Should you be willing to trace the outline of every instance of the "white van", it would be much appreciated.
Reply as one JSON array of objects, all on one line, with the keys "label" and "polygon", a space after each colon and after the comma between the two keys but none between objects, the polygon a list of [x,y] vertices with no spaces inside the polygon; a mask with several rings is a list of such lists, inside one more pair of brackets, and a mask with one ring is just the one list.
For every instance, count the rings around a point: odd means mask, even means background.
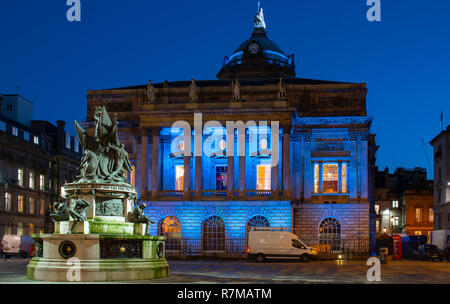
[{"label": "white van", "polygon": [[1,257],[6,258],[12,256],[19,256],[24,258],[32,256],[34,243],[33,239],[29,236],[22,236],[10,234],[7,234],[3,236],[1,244]]},{"label": "white van", "polygon": [[249,232],[248,238],[247,259],[255,259],[259,262],[263,262],[267,258],[299,258],[304,261],[309,261],[312,257],[317,255],[315,248],[310,247],[305,244],[294,234],[283,228],[270,228],[251,228]]}]

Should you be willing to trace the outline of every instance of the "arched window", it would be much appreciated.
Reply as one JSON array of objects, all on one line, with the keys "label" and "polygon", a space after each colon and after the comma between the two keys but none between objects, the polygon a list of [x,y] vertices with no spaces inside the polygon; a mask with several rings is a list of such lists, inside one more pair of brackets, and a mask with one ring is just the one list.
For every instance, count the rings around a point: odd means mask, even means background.
[{"label": "arched window", "polygon": [[270,225],[268,220],[266,217],[259,215],[253,217],[248,221],[247,226],[248,230],[253,227],[270,227]]},{"label": "arched window", "polygon": [[338,220],[334,218],[328,217],[323,220],[320,224],[319,231],[319,244],[325,244],[330,245],[332,251],[341,251],[341,226]]},{"label": "arched window", "polygon": [[161,223],[161,235],[166,237],[166,241],[165,242],[166,246],[166,250],[180,250],[181,229],[181,225],[179,219],[175,216],[170,215],[172,216],[167,216]]},{"label": "arched window", "polygon": [[225,251],[225,225],[223,219],[217,216],[212,216],[208,218],[203,222],[203,250],[208,251]]}]

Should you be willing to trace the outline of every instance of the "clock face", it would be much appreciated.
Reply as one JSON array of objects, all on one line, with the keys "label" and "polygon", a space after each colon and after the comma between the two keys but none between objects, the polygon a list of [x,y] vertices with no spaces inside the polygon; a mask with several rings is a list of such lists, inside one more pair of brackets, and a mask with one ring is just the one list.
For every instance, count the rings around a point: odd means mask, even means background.
[{"label": "clock face", "polygon": [[260,45],[254,42],[252,43],[248,46],[248,51],[252,54],[257,54],[260,50]]}]

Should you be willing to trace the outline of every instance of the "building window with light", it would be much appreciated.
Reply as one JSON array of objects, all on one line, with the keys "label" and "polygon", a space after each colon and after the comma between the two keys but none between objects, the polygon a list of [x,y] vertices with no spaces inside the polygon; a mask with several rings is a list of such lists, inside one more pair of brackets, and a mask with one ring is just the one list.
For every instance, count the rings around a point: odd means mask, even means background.
[{"label": "building window with light", "polygon": [[399,202],[397,201],[393,201],[392,203],[392,207],[395,208],[399,208]]},{"label": "building window with light", "polygon": [[342,163],[341,171],[342,170],[341,176],[342,180],[341,185],[341,192],[346,193],[347,193],[347,163]]},{"label": "building window with light", "polygon": [[29,197],[29,213],[31,214],[35,214],[35,199],[33,197]]},{"label": "building window with light", "polygon": [[415,208],[415,221],[418,222],[422,222],[422,208]]},{"label": "building window with light", "polygon": [[65,140],[65,146],[67,149],[71,149],[71,137],[70,133],[66,133]]},{"label": "building window with light", "polygon": [[257,190],[270,190],[271,188],[271,165],[257,165]]},{"label": "building window with light", "polygon": [[11,193],[6,192],[5,195],[5,211],[10,211],[11,209]]},{"label": "building window with light", "polygon": [[180,250],[181,232],[181,224],[179,220],[176,216],[167,216],[161,223],[161,235],[166,237],[165,246],[166,244],[166,250]]},{"label": "building window with light", "polygon": [[23,213],[24,211],[24,199],[23,195],[18,195],[17,200],[18,198],[18,212]]},{"label": "building window with light", "polygon": [[319,193],[320,189],[320,171],[319,164],[315,164],[314,167],[314,193]]},{"label": "building window with light", "polygon": [[380,205],[379,204],[375,204],[375,210],[377,215],[379,215],[380,207]]},{"label": "building window with light", "polygon": [[[429,212],[428,215],[429,217],[428,221],[430,222],[434,222],[434,212],[433,208],[429,208]],[[450,217],[450,212],[449,215]]]},{"label": "building window with light", "polygon": [[39,186],[41,191],[44,191],[45,189],[45,177],[42,173],[40,176],[40,184]]},{"label": "building window with light", "polygon": [[179,191],[183,191],[184,189],[184,166],[176,166],[175,169],[176,181],[175,190]]},{"label": "building window with light", "polygon": [[45,211],[45,200],[43,199],[41,199],[40,204],[40,215],[44,215]]},{"label": "building window with light", "polygon": [[395,217],[393,221],[393,226],[399,226],[399,217]]},{"label": "building window with light", "polygon": [[323,164],[323,175],[322,188],[322,192],[327,193],[336,193],[339,191],[338,178],[338,164]]},{"label": "building window with light", "polygon": [[29,176],[29,188],[34,189],[34,172],[32,171],[30,171]]},{"label": "building window with light", "polygon": [[18,135],[18,128],[16,127],[12,127],[12,135],[17,137]]},{"label": "building window with light", "polygon": [[18,185],[22,187],[24,186],[24,173],[23,169],[18,169]]},{"label": "building window with light", "polygon": [[39,143],[39,137],[38,136],[34,136],[33,143],[34,141],[34,144],[38,145]]},{"label": "building window with light", "polygon": [[227,172],[227,166],[216,166],[216,190],[226,190]]}]

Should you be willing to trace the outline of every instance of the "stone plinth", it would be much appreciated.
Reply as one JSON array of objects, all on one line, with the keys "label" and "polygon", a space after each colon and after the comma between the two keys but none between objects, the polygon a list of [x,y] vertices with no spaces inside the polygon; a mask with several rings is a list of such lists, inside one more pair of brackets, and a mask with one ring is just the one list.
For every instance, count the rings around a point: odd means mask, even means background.
[{"label": "stone plinth", "polygon": [[33,235],[36,245],[36,253],[27,268],[27,278],[40,281],[66,282],[78,279],[83,282],[98,281],[121,281],[153,279],[167,277],[169,273],[168,265],[165,258],[164,237],[150,236],[142,236],[115,234],[107,235],[92,234],[86,235],[61,234]]}]

